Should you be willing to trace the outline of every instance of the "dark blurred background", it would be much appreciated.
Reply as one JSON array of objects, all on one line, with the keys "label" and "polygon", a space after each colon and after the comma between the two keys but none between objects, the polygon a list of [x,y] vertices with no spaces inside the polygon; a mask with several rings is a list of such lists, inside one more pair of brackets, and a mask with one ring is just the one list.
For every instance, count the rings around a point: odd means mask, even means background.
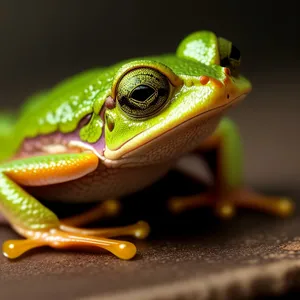
[{"label": "dark blurred background", "polygon": [[300,111],[299,72],[300,63],[299,20],[299,11],[296,7],[296,1],[282,1],[277,4],[273,1],[198,1],[172,1],[154,0],[148,1],[128,0],[86,1],[56,0],[46,1],[32,0],[6,1],[0,0],[0,96],[1,106],[7,108],[17,107],[25,98],[35,91],[50,87],[65,77],[88,68],[110,64],[129,57],[149,55],[175,51],[179,41],[194,30],[208,29],[233,41],[242,53],[242,69],[244,74],[252,80],[254,89],[252,93],[244,102],[229,113],[240,126],[245,146],[246,180],[254,185],[275,189],[291,189],[300,187],[300,162],[299,121],[298,116]]}]

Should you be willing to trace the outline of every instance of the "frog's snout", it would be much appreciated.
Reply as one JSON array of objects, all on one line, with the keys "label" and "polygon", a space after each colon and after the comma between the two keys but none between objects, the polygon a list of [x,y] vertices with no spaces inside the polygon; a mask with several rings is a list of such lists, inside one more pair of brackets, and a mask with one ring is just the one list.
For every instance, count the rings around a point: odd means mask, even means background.
[{"label": "frog's snout", "polygon": [[252,88],[251,84],[247,79],[240,75],[233,75],[232,71],[229,68],[225,67],[223,68],[225,75],[224,85],[225,91],[224,89],[225,96],[224,98],[229,101],[233,101],[236,99],[244,98],[250,92]]}]

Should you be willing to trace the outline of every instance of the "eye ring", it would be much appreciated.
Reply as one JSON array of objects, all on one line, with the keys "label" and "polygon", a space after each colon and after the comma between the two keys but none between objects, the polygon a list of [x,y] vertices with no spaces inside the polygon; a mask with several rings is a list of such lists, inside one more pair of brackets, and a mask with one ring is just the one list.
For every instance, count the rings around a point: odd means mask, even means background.
[{"label": "eye ring", "polygon": [[135,119],[146,119],[156,115],[165,107],[168,102],[171,90],[171,85],[169,79],[162,73],[155,69],[147,67],[140,67],[132,70],[125,74],[119,81],[116,88],[116,98],[117,106],[129,117]]}]

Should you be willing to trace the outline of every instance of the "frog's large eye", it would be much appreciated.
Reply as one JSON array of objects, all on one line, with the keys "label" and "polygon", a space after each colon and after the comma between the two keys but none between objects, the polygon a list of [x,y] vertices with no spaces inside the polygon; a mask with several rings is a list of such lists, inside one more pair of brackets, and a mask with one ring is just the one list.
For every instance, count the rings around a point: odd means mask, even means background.
[{"label": "frog's large eye", "polygon": [[170,83],[167,77],[158,71],[151,68],[143,67],[141,68],[135,69],[129,72],[122,77],[117,86],[116,95],[117,103],[122,110],[124,112],[129,116],[136,119],[143,119],[151,117],[158,113],[162,109],[166,106],[170,93]]},{"label": "frog's large eye", "polygon": [[236,46],[235,46],[229,41],[223,38],[219,37],[218,39],[219,49],[220,61],[220,65],[223,67],[227,67],[230,69],[233,76],[237,76],[239,72],[239,68],[241,61],[241,56],[240,52]]}]

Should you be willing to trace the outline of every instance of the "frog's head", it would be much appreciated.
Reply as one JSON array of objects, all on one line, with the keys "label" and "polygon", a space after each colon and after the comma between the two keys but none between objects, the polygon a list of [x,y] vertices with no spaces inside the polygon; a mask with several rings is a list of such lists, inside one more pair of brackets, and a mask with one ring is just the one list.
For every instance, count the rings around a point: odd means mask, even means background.
[{"label": "frog's head", "polygon": [[107,100],[109,104],[105,112],[105,132],[106,148],[104,152],[105,158],[111,161],[123,161],[123,164],[145,164],[163,161],[174,158],[181,154],[194,148],[216,128],[223,111],[245,97],[251,90],[251,83],[239,74],[240,58],[240,52],[232,43],[225,39],[217,37],[213,32],[201,31],[190,35],[181,42],[175,55],[167,55],[139,60],[130,61],[121,67],[116,74],[112,87],[111,97]]}]

